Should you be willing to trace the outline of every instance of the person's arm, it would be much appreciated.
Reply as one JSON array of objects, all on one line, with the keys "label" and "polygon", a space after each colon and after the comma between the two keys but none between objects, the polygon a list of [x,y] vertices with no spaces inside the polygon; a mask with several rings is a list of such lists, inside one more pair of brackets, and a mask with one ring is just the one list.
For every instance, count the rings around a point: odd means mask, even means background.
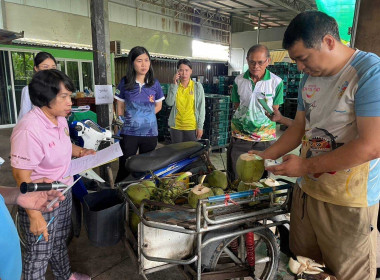
[{"label": "person's arm", "polygon": [[233,104],[233,109],[236,111],[240,104],[240,98],[238,94],[238,87],[236,83],[234,82],[232,89],[231,97],[231,101]]},{"label": "person's arm", "polygon": [[17,204],[24,208],[34,210],[45,212],[50,212],[55,208],[59,206],[59,202],[55,203],[51,208],[47,208],[47,206],[53,199],[57,198],[61,201],[65,199],[64,195],[59,191],[55,190],[34,192],[23,194],[20,193],[20,189],[17,187],[8,187],[0,186],[0,193],[3,197],[6,205]]},{"label": "person's arm", "polygon": [[290,126],[292,125],[293,121],[294,120],[283,116],[277,106],[277,109],[273,108],[273,113],[274,114],[270,115],[266,112],[266,116],[272,121],[282,124],[289,127]]},{"label": "person's arm", "polygon": [[[34,235],[38,235],[43,234],[44,239],[48,242],[48,238],[47,223],[42,215],[40,211],[25,209],[30,221],[30,232]],[[32,170],[27,170],[23,169],[13,168],[12,171],[14,177],[18,186],[20,186],[22,182],[30,183],[32,181],[30,177],[32,172]]]},{"label": "person's arm", "polygon": [[77,158],[89,155],[95,155],[96,153],[96,151],[95,150],[83,148],[74,144],[72,144],[72,156]]},{"label": "person's arm", "polygon": [[162,101],[158,101],[160,102],[155,102],[155,114],[157,114],[162,108]]},{"label": "person's arm", "polygon": [[121,101],[122,100],[117,100],[117,114],[118,118],[120,116],[124,116],[125,106],[125,102]]},{"label": "person's arm", "polygon": [[205,96],[204,89],[201,83],[197,82],[196,84],[198,91],[199,107],[198,117],[197,124],[197,138],[199,139],[202,137],[203,133],[203,129],[205,118],[206,105],[205,102]]},{"label": "person's arm", "polygon": [[284,103],[283,92],[284,84],[283,86],[283,81],[281,81],[276,88],[274,101],[273,102],[273,113],[272,115],[268,115],[266,111],[266,113],[267,117],[272,121],[282,124],[283,124],[289,127],[293,122],[293,120],[289,118],[284,117],[280,112],[279,110],[279,106]]},{"label": "person's arm", "polygon": [[175,103],[178,87],[178,85],[176,84],[171,84],[169,88],[168,93],[165,100],[166,104],[171,107],[171,105],[172,107]]},{"label": "person's arm", "polygon": [[125,77],[123,77],[117,87],[115,94],[115,98],[117,102],[116,105],[117,113],[116,111],[117,117],[123,117],[125,114],[125,91],[126,93],[125,85],[126,81]]},{"label": "person's arm", "polygon": [[18,121],[20,121],[24,115],[30,111],[33,107],[33,106],[30,99],[28,88],[28,86],[25,86],[22,90],[21,98],[20,111],[18,115]]},{"label": "person's arm", "polygon": [[358,138],[328,153],[310,158],[306,159],[293,155],[288,155],[283,157],[284,163],[280,165],[272,167],[267,169],[277,175],[282,175],[294,177],[298,177],[308,174],[323,173],[343,170],[351,168],[380,157],[380,143],[379,139],[380,135],[380,117],[357,117]]},{"label": "person's arm", "polygon": [[297,111],[296,116],[292,124],[276,142],[264,151],[249,151],[250,153],[254,153],[266,159],[277,159],[282,156],[286,154],[299,146],[304,135],[305,131],[305,111]]},{"label": "person's arm", "polygon": [[156,79],[154,86],[155,88],[155,114],[157,114],[162,108],[162,103],[165,98],[165,97],[160,84],[158,80]]}]

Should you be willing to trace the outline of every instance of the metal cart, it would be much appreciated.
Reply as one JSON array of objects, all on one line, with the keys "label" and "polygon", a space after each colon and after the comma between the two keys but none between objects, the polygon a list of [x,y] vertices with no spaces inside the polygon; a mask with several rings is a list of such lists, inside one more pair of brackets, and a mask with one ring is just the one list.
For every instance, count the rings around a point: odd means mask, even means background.
[{"label": "metal cart", "polygon": [[[225,279],[249,277],[253,279],[273,279],[277,272],[279,257],[279,244],[275,229],[288,226],[289,220],[284,217],[289,211],[292,183],[281,179],[280,186],[263,188],[200,199],[196,209],[154,201],[144,200],[138,209],[125,192],[130,185],[118,184],[126,201],[126,236],[124,243],[132,259],[139,268],[139,272],[146,280],[148,274],[178,265],[182,266],[189,279]],[[136,239],[129,225],[131,210],[140,217]],[[283,197],[283,203],[275,203],[277,197]]]}]

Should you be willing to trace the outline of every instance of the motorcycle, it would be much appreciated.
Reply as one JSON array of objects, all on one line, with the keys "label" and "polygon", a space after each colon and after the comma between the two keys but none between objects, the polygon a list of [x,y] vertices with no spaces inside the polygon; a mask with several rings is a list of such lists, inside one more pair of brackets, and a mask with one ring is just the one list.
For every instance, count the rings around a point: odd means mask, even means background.
[{"label": "motorcycle", "polygon": [[[210,172],[215,169],[208,158],[209,144],[209,140],[201,140],[197,142],[187,142],[167,145],[147,153],[131,156],[126,162],[126,166],[129,176],[122,181],[122,183],[133,182],[151,178],[153,174],[158,177],[164,177],[175,173],[189,171],[195,174],[204,174]],[[70,136],[76,145],[89,149],[98,150],[104,142],[109,142],[113,139],[121,139],[118,136],[112,135],[111,131],[103,128],[91,120],[73,121],[69,126]],[[78,175],[83,177],[78,183],[73,186],[73,204],[72,217],[73,235],[79,238],[82,222],[82,207],[83,197],[90,191],[97,191],[112,187],[91,169]],[[112,174],[110,174],[109,182],[113,182]],[[74,179],[79,177],[75,175]]]}]

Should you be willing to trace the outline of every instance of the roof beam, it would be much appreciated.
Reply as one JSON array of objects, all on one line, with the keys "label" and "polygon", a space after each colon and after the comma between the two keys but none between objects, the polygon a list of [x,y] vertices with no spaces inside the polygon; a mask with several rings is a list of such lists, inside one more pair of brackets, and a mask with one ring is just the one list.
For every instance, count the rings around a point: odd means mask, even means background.
[{"label": "roof beam", "polygon": [[283,11],[283,9],[280,10],[282,11],[278,11],[278,10],[280,8],[276,7],[271,6],[273,7],[257,8],[253,8],[255,7],[250,8],[246,8],[230,9],[223,9],[227,12],[232,13],[252,12],[250,13],[255,12],[261,11],[265,13],[280,13],[289,12],[287,11]]},{"label": "roof beam", "polygon": [[214,1],[210,0],[189,0],[189,2],[188,0],[189,4],[194,3],[202,3],[211,2],[215,2],[215,0]]},{"label": "roof beam", "polygon": [[281,6],[295,13],[296,14],[300,13],[308,9],[309,9],[313,8],[309,5],[306,5],[304,1],[300,0],[269,0],[272,2],[277,5]]}]

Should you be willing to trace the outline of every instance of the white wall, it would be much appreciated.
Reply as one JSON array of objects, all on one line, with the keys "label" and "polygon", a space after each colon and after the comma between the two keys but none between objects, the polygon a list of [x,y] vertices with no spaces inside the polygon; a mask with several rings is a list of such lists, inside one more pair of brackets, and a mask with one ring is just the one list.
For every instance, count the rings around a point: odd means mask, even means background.
[{"label": "white wall", "polygon": [[[24,37],[34,39],[92,45],[91,30],[91,21],[89,17],[28,6],[10,3],[6,3],[7,26],[9,30],[24,31]],[[171,33],[128,25],[114,22],[109,22],[110,34],[110,40],[120,40],[122,49],[130,49],[137,45],[145,46],[151,53],[157,53],[191,57],[192,53],[191,46],[192,38],[190,37]]]},{"label": "white wall", "polygon": [[[231,46],[231,50],[236,50],[233,52],[231,51],[231,56],[229,66],[229,74],[233,71],[243,71],[244,65],[247,64],[245,59],[248,51],[251,46],[257,44],[257,31],[248,31],[242,32],[232,33]],[[284,33],[286,29],[285,27],[283,28],[275,28],[260,30],[259,43],[267,46],[271,50],[277,50],[282,49],[282,41]],[[243,52],[243,59],[244,63],[242,68],[241,66],[242,54]]]},{"label": "white wall", "polygon": [[[110,40],[120,40],[122,49],[130,49],[135,45],[144,45],[150,52],[170,55],[192,57],[191,44],[194,37],[218,43],[229,38],[228,28],[220,27],[218,31],[209,20],[201,26],[193,20],[191,16],[176,12],[175,10],[134,0],[110,0],[108,5],[110,33]],[[46,40],[91,45],[90,0],[0,0],[5,2],[7,29],[17,31],[25,31],[24,38]]]},{"label": "white wall", "polygon": [[4,8],[5,4],[3,0],[0,0],[0,29],[5,29],[6,27],[4,23],[5,20],[4,15]]},{"label": "white wall", "polygon": [[[287,28],[273,28],[269,29],[260,30],[259,43],[267,46],[271,50],[282,49],[282,41],[284,33]],[[244,32],[232,33],[232,37],[231,46],[233,48],[242,48],[246,51],[253,45],[257,44],[257,31],[248,31]]]}]

